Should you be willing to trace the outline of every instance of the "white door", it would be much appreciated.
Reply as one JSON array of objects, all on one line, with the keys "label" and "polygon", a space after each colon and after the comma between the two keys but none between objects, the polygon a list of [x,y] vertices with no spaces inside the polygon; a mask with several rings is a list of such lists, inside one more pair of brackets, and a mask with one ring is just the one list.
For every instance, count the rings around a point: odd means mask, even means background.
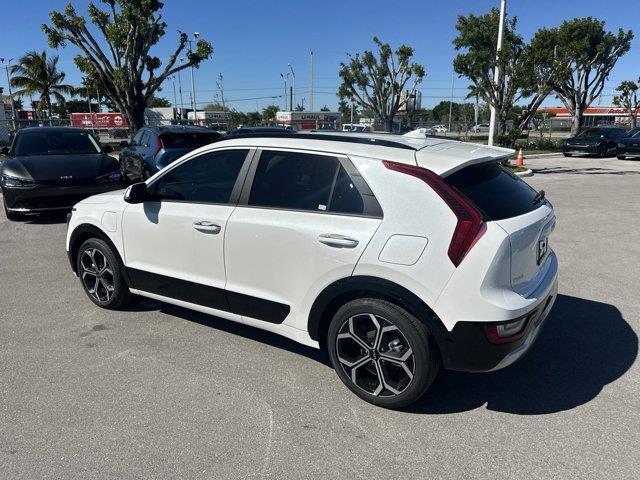
[{"label": "white door", "polygon": [[347,160],[332,156],[280,150],[265,150],[251,167],[240,203],[229,219],[225,241],[225,258],[227,269],[227,293],[229,300],[243,316],[243,322],[259,326],[269,323],[283,323],[306,330],[306,319],[299,316],[323,288],[334,281],[351,275],[359,258],[381,221],[382,212],[366,184]]},{"label": "white door", "polygon": [[125,263],[136,289],[162,296],[221,310],[228,310],[225,293],[224,236],[228,219],[235,207],[239,190],[238,177],[248,154],[249,149],[227,149],[202,154],[178,165],[151,183],[149,187],[151,200],[128,206],[123,215],[123,232]]}]

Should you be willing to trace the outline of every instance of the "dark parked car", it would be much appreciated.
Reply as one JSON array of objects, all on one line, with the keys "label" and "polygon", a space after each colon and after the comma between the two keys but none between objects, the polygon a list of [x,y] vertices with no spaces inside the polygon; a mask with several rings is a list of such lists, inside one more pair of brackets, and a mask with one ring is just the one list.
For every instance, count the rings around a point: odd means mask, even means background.
[{"label": "dark parked car", "polygon": [[595,127],[587,128],[575,137],[566,139],[563,146],[563,153],[565,157],[576,155],[596,155],[602,158],[616,153],[617,144],[619,139],[624,138],[627,134],[627,130],[623,128],[607,127]]},{"label": "dark parked car", "polygon": [[628,132],[626,137],[618,140],[617,151],[617,158],[623,160],[630,157],[640,157],[640,128],[634,128]]},{"label": "dark parked car", "polygon": [[219,133],[202,127],[194,126],[169,125],[156,127],[152,126],[141,128],[135,135],[130,143],[122,142],[123,149],[119,157],[127,180],[133,182],[145,180],[183,155],[197,148],[214,142],[223,136]]},{"label": "dark parked car", "polygon": [[231,137],[239,135],[250,134],[268,134],[273,133],[277,134],[284,133],[295,133],[291,128],[279,127],[242,127],[228,132],[227,137]]},{"label": "dark parked car", "polygon": [[9,220],[16,220],[26,213],[70,209],[77,202],[92,195],[117,189],[123,187],[123,178],[118,160],[106,154],[111,151],[110,147],[101,145],[92,134],[82,129],[66,127],[30,127],[19,130],[10,147],[3,147],[1,152],[9,157],[0,166],[0,186],[2,190],[5,212]]}]

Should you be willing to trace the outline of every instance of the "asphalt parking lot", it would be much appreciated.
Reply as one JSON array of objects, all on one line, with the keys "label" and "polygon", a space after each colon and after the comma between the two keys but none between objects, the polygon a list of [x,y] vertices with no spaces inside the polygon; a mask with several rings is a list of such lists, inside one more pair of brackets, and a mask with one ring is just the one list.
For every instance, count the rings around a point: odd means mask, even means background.
[{"label": "asphalt parking lot", "polygon": [[442,373],[426,397],[409,411],[388,411],[366,404],[343,387],[323,354],[265,332],[148,300],[125,312],[101,311],[88,300],[70,270],[64,249],[65,225],[63,217],[37,217],[21,223],[8,222],[0,212],[0,479],[215,478],[562,478],[640,478],[640,370],[636,361],[640,328],[640,202],[640,163],[613,159],[567,159],[555,156],[527,162],[537,174],[526,181],[545,192],[556,208],[559,223],[550,241],[560,260],[560,296],[538,343],[522,361],[503,371],[488,374]]}]

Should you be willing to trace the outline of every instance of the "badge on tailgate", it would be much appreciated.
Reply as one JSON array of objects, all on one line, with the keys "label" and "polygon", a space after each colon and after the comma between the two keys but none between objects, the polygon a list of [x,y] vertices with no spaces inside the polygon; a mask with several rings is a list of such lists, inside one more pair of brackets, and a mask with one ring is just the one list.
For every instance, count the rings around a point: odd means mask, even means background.
[{"label": "badge on tailgate", "polygon": [[538,240],[537,255],[537,264],[540,265],[546,256],[548,251],[548,237],[545,236],[545,237]]}]

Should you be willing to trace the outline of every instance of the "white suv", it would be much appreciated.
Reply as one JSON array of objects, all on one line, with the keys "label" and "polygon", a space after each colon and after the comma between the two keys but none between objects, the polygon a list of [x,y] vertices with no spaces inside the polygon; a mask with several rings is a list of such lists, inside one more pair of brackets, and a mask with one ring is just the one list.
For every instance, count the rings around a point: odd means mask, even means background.
[{"label": "white suv", "polygon": [[557,292],[557,260],[547,241],[556,223],[553,209],[543,196],[497,163],[513,151],[434,138],[363,134],[308,134],[239,135],[193,151],[147,180],[121,191],[93,196],[77,204],[70,218],[66,245],[71,264],[89,298],[101,308],[118,308],[135,295],[153,298],[281,334],[305,345],[327,349],[338,376],[355,394],[376,405],[397,409],[418,399],[429,387],[440,368],[469,371],[485,371],[503,368],[522,356],[536,339]]}]

